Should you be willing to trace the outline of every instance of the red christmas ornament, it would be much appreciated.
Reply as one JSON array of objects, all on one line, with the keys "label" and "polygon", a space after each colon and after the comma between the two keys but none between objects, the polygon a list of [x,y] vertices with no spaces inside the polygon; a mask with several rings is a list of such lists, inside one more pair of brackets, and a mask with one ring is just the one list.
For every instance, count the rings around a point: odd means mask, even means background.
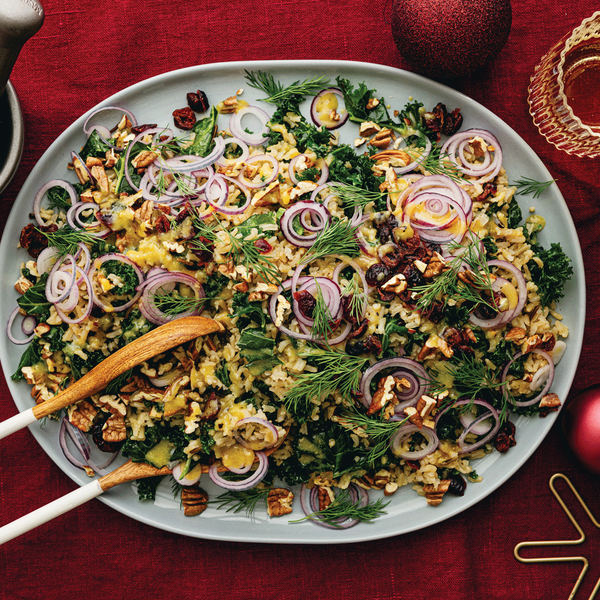
[{"label": "red christmas ornament", "polygon": [[481,68],[497,55],[505,44],[509,35],[512,23],[512,12],[510,0],[392,0],[392,34],[398,50],[417,72],[430,77],[444,78],[459,77],[473,73]]},{"label": "red christmas ornament", "polygon": [[600,386],[595,386],[582,392],[573,398],[564,408],[562,420],[563,432],[569,446],[575,456],[585,468],[594,473],[600,475]]}]

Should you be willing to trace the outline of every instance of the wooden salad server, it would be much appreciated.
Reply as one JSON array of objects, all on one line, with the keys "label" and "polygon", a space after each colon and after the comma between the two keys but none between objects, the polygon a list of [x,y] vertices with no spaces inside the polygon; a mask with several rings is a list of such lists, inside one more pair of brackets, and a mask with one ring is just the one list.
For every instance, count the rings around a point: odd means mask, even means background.
[{"label": "wooden salad server", "polygon": [[136,463],[129,461],[120,467],[98,479],[94,480],[34,511],[0,528],[0,545],[17,537],[71,510],[100,495],[105,491],[122,483],[144,478],[170,474],[172,470],[167,467],[159,469],[146,463]]},{"label": "wooden salad server", "polygon": [[0,439],[5,437],[57,411],[103,390],[109,382],[138,364],[170,349],[199,337],[224,330],[223,326],[218,322],[208,318],[197,316],[190,316],[171,321],[134,340],[108,357],[81,378],[51,399],[41,403],[10,418],[0,424]]}]

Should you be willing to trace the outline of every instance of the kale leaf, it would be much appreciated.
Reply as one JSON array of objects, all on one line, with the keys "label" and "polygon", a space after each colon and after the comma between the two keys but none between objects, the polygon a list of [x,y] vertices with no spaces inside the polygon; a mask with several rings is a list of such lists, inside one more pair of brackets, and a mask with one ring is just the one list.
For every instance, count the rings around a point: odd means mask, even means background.
[{"label": "kale leaf", "polygon": [[547,306],[563,297],[565,284],[570,279],[573,274],[573,267],[570,259],[564,252],[560,244],[556,242],[551,244],[550,248],[546,250],[539,246],[533,248],[544,264],[541,268],[534,260],[530,260],[527,264],[533,281],[537,286],[542,305]]}]

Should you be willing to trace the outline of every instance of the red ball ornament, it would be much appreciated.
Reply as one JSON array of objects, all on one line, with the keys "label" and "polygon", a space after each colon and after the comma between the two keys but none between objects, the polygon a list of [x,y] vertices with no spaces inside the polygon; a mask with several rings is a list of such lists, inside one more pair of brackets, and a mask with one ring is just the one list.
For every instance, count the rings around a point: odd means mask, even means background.
[{"label": "red ball ornament", "polygon": [[600,475],[600,386],[596,386],[583,391],[572,399],[564,408],[562,420],[563,432],[569,446],[575,456],[585,468],[594,473]]},{"label": "red ball ornament", "polygon": [[400,53],[418,73],[435,78],[448,78],[466,76],[480,69],[497,55],[506,43],[512,24],[512,10],[510,0],[392,0],[392,32],[395,43]]}]

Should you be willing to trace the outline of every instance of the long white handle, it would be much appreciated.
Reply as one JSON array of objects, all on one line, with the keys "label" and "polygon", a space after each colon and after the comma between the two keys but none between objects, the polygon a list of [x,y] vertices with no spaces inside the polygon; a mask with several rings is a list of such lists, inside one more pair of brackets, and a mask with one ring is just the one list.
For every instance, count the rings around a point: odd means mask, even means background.
[{"label": "long white handle", "polygon": [[102,494],[103,490],[98,480],[95,480],[46,505],[0,528],[0,545],[55,518],[84,503]]},{"label": "long white handle", "polygon": [[1,439],[33,423],[37,420],[33,412],[33,408],[31,408],[19,413],[0,423],[0,439]]}]

